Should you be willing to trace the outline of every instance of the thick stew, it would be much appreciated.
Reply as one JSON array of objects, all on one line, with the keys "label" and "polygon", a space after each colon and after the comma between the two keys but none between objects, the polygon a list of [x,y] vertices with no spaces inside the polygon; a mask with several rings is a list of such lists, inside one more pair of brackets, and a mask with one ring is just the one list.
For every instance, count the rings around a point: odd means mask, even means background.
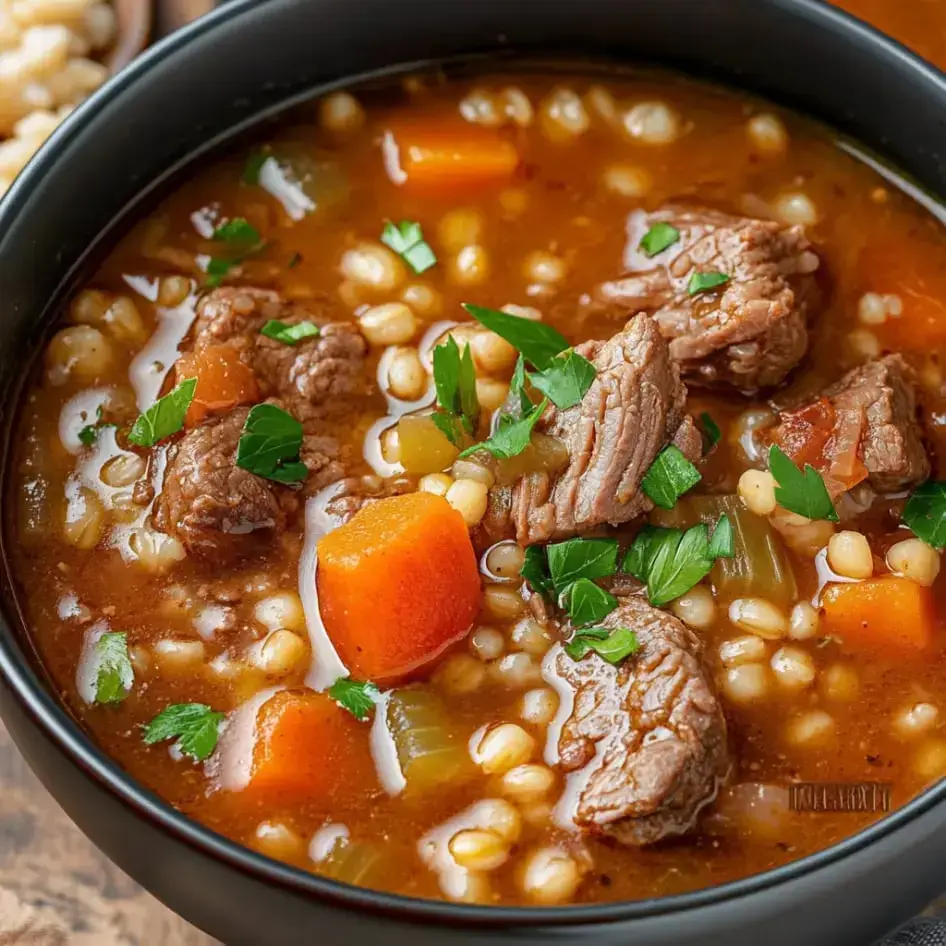
[{"label": "thick stew", "polygon": [[794,860],[851,835],[883,812],[799,811],[789,796],[797,783],[871,783],[897,807],[946,774],[946,589],[938,576],[946,532],[946,488],[938,479],[946,419],[946,245],[938,216],[829,132],[741,96],[664,77],[584,78],[580,73],[431,77],[329,95],[187,180],[122,240],[72,300],[32,377],[22,408],[6,528],[30,637],[68,707],[117,763],[176,807],[223,834],[300,868],[366,887],[467,902],[559,904],[652,897],[716,884]]}]

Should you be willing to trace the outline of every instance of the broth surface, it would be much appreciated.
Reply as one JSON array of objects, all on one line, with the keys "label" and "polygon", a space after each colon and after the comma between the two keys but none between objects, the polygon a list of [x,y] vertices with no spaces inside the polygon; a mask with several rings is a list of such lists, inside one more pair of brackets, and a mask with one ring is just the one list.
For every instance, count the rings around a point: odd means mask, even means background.
[{"label": "broth surface", "polygon": [[[522,827],[508,860],[490,871],[484,887],[460,892],[425,861],[419,844],[473,806],[504,795],[498,775],[482,773],[420,793],[391,794],[390,752],[373,743],[381,774],[310,800],[243,791],[252,774],[255,713],[274,692],[309,685],[333,667],[311,612],[315,576],[299,566],[321,523],[311,504],[309,534],[299,511],[264,550],[231,563],[199,560],[156,533],[144,484],[160,479],[169,446],[129,446],[126,428],[173,383],[178,351],[187,351],[199,296],[208,291],[208,261],[226,256],[212,236],[226,220],[244,219],[263,237],[222,277],[225,285],[263,287],[357,327],[371,306],[406,301],[417,323],[409,341],[370,345],[364,371],[372,389],[357,404],[320,423],[318,434],[335,439],[347,477],[375,477],[416,491],[419,481],[386,463],[379,428],[394,429],[397,401],[385,396],[387,348],[423,350],[454,324],[475,325],[460,304],[533,306],[572,343],[609,338],[621,329],[628,315],[586,304],[595,285],[619,278],[634,250],[634,216],[676,203],[804,225],[820,261],[807,356],[783,386],[752,396],[690,385],[687,411],[712,416],[723,438],[704,464],[695,494],[735,494],[743,472],[761,464],[745,452],[747,421],[814,397],[850,369],[890,352],[901,352],[916,374],[926,443],[938,478],[946,412],[940,354],[946,343],[946,247],[940,222],[818,127],[733,93],[660,76],[583,79],[579,75],[513,74],[416,80],[405,88],[357,89],[363,122],[314,102],[256,142],[195,172],[115,247],[63,318],[100,328],[108,350],[100,357],[48,351],[23,404],[8,509],[15,570],[32,640],[66,704],[101,746],[133,776],[190,816],[226,835],[311,871],[328,870],[321,856],[338,835],[374,850],[367,869],[341,878],[410,895],[513,903],[534,902],[521,878],[531,852],[552,845],[572,856],[582,876],[566,902],[631,900],[702,888],[772,868],[831,845],[883,815],[789,811],[786,788],[794,782],[882,782],[891,785],[893,806],[901,805],[946,773],[946,745],[941,708],[946,680],[943,582],[933,583],[932,642],[919,656],[897,650],[866,653],[824,627],[808,640],[764,641],[764,668],[780,645],[802,650],[816,669],[809,684],[789,689],[768,668],[764,693],[744,703],[732,699],[720,647],[747,634],[729,619],[731,598],[716,588],[714,620],[696,629],[726,717],[732,769],[719,799],[704,809],[691,832],[650,847],[632,848],[563,828],[549,812],[564,786],[557,769],[551,791],[519,805]],[[490,724],[516,722],[537,740],[532,763],[548,761],[561,721],[524,722],[522,700],[551,700],[544,643],[520,629],[530,614],[512,582],[484,582],[482,607],[467,636],[412,679],[442,698],[456,746]],[[397,185],[383,162],[382,141],[423,129],[458,135],[469,125],[461,116],[501,108],[508,87],[529,101],[531,116],[494,132],[518,151],[519,164],[509,179],[437,189]],[[392,285],[359,284],[342,260],[378,240],[386,221],[417,221],[438,261],[419,276],[398,260]],[[142,740],[142,727],[170,704],[201,703],[230,716],[216,752],[202,764]],[[90,701],[89,649],[101,631],[126,631],[136,678],[127,700],[106,707]],[[910,535],[900,520],[908,490],[875,497],[868,510],[844,506],[840,526],[867,536],[879,576],[888,547]],[[677,122],[672,141],[649,144],[607,115],[609,103],[621,117],[636,103],[655,103]],[[779,608],[818,599],[822,583],[814,557],[782,546],[798,588]],[[282,627],[304,642],[304,656],[273,672],[259,657],[262,641]],[[260,159],[275,154],[305,180],[302,189],[259,174]],[[881,322],[864,322],[865,293],[896,301]],[[368,720],[350,736],[352,757],[382,724]],[[103,423],[90,446],[78,441],[101,407]],[[753,123],[760,116],[774,116],[776,145]],[[643,519],[606,532],[630,543]],[[512,367],[487,378],[505,397]],[[826,720],[823,733],[803,740],[798,727]],[[478,559],[491,544],[473,530]],[[650,522],[680,524],[659,509]]]}]

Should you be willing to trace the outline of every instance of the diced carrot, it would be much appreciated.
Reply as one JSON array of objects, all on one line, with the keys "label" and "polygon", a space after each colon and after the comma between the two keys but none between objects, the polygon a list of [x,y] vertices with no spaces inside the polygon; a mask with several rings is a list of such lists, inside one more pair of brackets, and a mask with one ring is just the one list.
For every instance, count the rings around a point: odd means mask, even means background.
[{"label": "diced carrot", "polygon": [[199,352],[181,356],[176,365],[176,383],[187,378],[197,377],[195,395],[185,418],[185,425],[190,428],[200,423],[210,414],[230,409],[241,404],[256,403],[259,399],[258,383],[252,368],[239,358],[239,353],[230,344],[211,345]]},{"label": "diced carrot", "polygon": [[279,803],[312,800],[337,802],[346,792],[362,794],[378,785],[370,749],[370,724],[359,721],[325,694],[308,691],[282,691],[270,698],[259,710],[256,722],[256,737],[250,781],[245,791],[256,797],[278,798]]},{"label": "diced carrot", "polygon": [[322,620],[340,657],[355,677],[376,681],[402,677],[424,667],[465,634],[479,610],[481,585],[475,555],[464,519],[442,497],[420,492],[391,497],[368,504],[349,522],[324,537],[318,545],[318,590]]},{"label": "diced carrot", "polygon": [[816,468],[823,462],[825,446],[830,438],[835,425],[835,412],[828,398],[822,397],[799,408],[781,412],[778,425],[773,432],[772,439],[796,464],[802,467],[807,463]]},{"label": "diced carrot", "polygon": [[397,183],[436,188],[461,188],[473,185],[503,181],[511,177],[519,164],[519,154],[515,146],[492,131],[465,125],[444,127],[439,125],[432,127],[412,127],[393,130],[386,135],[384,153],[389,176]]},{"label": "diced carrot", "polygon": [[935,628],[935,614],[930,589],[908,579],[891,575],[854,583],[841,583],[829,585],[823,594],[824,626],[828,634],[835,635],[852,648],[896,653],[900,655],[925,651],[932,645]]}]

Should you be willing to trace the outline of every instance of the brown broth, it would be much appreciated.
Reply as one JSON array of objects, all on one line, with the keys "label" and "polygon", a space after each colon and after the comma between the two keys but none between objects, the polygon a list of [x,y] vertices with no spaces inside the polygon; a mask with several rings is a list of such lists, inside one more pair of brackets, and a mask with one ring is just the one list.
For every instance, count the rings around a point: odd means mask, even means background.
[{"label": "brown broth", "polygon": [[[384,220],[417,220],[436,249],[440,217],[460,205],[478,208],[485,222],[481,243],[489,257],[489,276],[480,286],[458,287],[441,264],[414,281],[433,287],[443,298],[442,319],[465,321],[460,303],[536,305],[571,342],[610,336],[622,325],[615,317],[580,315],[579,299],[595,284],[620,274],[628,212],[677,200],[747,214],[791,191],[806,194],[819,217],[808,230],[821,258],[824,303],[815,320],[808,358],[778,402],[820,389],[866,358],[856,309],[864,291],[901,293],[905,312],[873,332],[877,351],[904,350],[924,381],[924,417],[938,461],[946,447],[940,353],[946,346],[946,330],[925,334],[921,305],[946,299],[946,246],[939,221],[839,146],[829,133],[791,114],[781,114],[791,137],[786,154],[768,157],[749,145],[745,121],[763,107],[743,96],[665,77],[616,78],[605,83],[620,100],[662,100],[682,115],[687,132],[669,146],[634,145],[597,120],[587,134],[566,145],[549,143],[538,126],[507,132],[523,156],[525,170],[511,185],[458,193],[421,193],[395,187],[383,173],[377,140],[390,123],[454,122],[458,99],[475,86],[518,86],[536,103],[559,81],[584,93],[592,83],[578,76],[517,75],[430,83],[417,95],[388,90],[365,92],[368,126],[344,142],[320,129],[314,108],[305,108],[267,140],[336,163],[347,182],[346,193],[295,223],[261,189],[239,182],[249,148],[199,170],[120,242],[87,284],[107,292],[131,295],[150,332],[171,317],[151,300],[128,289],[184,270],[171,252],[155,256],[155,243],[187,258],[207,251],[207,240],[195,230],[194,215],[215,207],[228,217],[246,216],[266,235],[267,248],[247,263],[238,282],[272,287],[305,303],[307,297],[338,297],[338,261],[345,248],[378,238]],[[328,821],[345,823],[353,839],[384,839],[385,855],[403,866],[383,883],[408,895],[441,897],[436,878],[417,858],[417,839],[478,799],[496,795],[487,777],[414,800],[388,797],[380,788],[321,804],[258,804],[219,789],[214,769],[171,759],[165,745],[145,747],[139,728],[168,703],[202,701],[228,712],[265,686],[301,685],[304,673],[274,682],[252,672],[232,681],[205,669],[217,656],[241,654],[264,633],[253,615],[254,593],[231,607],[220,603],[220,587],[296,591],[302,526],[285,534],[268,555],[221,576],[187,559],[160,575],[131,566],[115,548],[76,549],[61,540],[65,485],[77,462],[58,435],[62,405],[87,385],[51,386],[38,373],[23,408],[19,434],[20,466],[12,484],[18,511],[9,523],[16,549],[14,566],[32,639],[67,705],[99,744],[132,775],[184,812],[238,841],[249,843],[260,820],[282,821],[307,840]],[[936,648],[918,660],[857,654],[835,640],[801,642],[820,669],[839,662],[857,671],[859,696],[848,703],[827,700],[819,685],[740,707],[725,703],[738,782],[881,781],[893,784],[893,805],[901,805],[942,773],[935,768],[918,773],[914,760],[926,745],[946,749],[941,722],[924,738],[907,744],[892,730],[893,715],[920,699],[936,703],[946,691],[946,599],[939,581]],[[704,887],[768,869],[836,843],[880,815],[782,813],[771,832],[755,836],[745,824],[720,828],[710,812],[696,834],[647,850],[622,849],[594,840],[584,842],[592,866],[575,899],[580,902],[639,899]],[[197,640],[191,605],[174,606],[172,586],[199,610],[210,603],[229,608],[230,626],[204,642],[206,658],[198,671],[161,672],[153,654],[131,698],[116,707],[87,706],[76,690],[77,663],[88,624],[104,618],[143,650],[164,637]],[[467,738],[487,721],[516,720],[520,691],[489,683],[470,695],[448,697],[459,738]],[[365,431],[386,412],[380,393],[368,410],[326,431],[341,440],[349,474],[371,472],[361,453]],[[792,747],[783,736],[787,717],[812,708],[831,711],[836,735],[819,747]],[[554,251],[568,266],[552,297],[530,298],[522,261],[535,250]],[[731,492],[747,464],[736,444],[726,437],[703,482],[713,492]],[[641,199],[616,197],[600,184],[606,166],[624,162],[644,171],[653,185]],[[876,504],[869,515],[844,524],[869,533],[877,550],[893,541],[902,499]],[[691,412],[709,411],[725,431],[754,403],[738,396],[692,391]],[[494,902],[522,902],[514,858],[492,875]],[[719,673],[718,644],[734,635],[722,600],[717,625],[702,634],[713,671]],[[573,838],[556,828],[527,824],[518,848]],[[126,387],[132,350],[120,347],[104,383]],[[813,562],[791,556],[803,597],[817,590]],[[64,618],[63,601],[76,594],[89,619]],[[46,500],[28,511],[21,498],[41,479]],[[288,860],[312,870],[304,852]],[[509,630],[487,614],[483,622]]]}]

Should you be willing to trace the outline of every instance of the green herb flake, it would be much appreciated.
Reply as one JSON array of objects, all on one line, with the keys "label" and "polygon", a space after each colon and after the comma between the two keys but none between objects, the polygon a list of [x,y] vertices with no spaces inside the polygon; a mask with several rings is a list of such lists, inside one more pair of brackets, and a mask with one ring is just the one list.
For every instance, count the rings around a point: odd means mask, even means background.
[{"label": "green herb flake", "polygon": [[303,435],[302,424],[288,413],[271,404],[260,404],[253,407],[248,413],[238,445],[236,466],[265,478],[285,484],[301,483],[308,476],[308,469],[299,459]]},{"label": "green herb flake", "polygon": [[687,291],[690,296],[694,296],[699,294],[726,285],[730,280],[730,276],[720,272],[696,272],[692,274],[687,286]]},{"label": "green herb flake", "polygon": [[511,380],[510,385],[510,393],[519,399],[519,406],[521,414],[526,414],[530,412],[534,405],[526,389],[527,382],[524,357],[520,354],[517,360]]},{"label": "green herb flake", "polygon": [[617,540],[596,538],[592,539],[574,538],[547,546],[547,552],[550,576],[557,592],[562,595],[571,584],[582,578],[593,579],[609,577],[617,572],[618,544]]},{"label": "green herb flake", "polygon": [[258,244],[262,239],[258,230],[243,217],[235,217],[215,229],[211,237],[215,241],[247,247]]},{"label": "green herb flake", "polygon": [[523,564],[519,573],[535,592],[547,597],[553,593],[553,584],[550,573],[546,547],[541,545],[533,545],[526,548]]},{"label": "green herb flake", "polygon": [[144,742],[149,745],[173,739],[176,740],[175,746],[182,754],[190,757],[196,761],[203,761],[213,754],[218,742],[221,722],[225,719],[225,714],[213,711],[209,706],[197,703],[170,704],[144,727]]},{"label": "green herb flake", "polygon": [[821,474],[810,465],[806,465],[803,473],[796,465],[778,446],[772,444],[769,454],[769,468],[776,482],[775,493],[776,502],[785,509],[812,520],[825,520],[836,522],[840,519],[831,499]]},{"label": "green herb flake", "polygon": [[88,447],[93,445],[97,439],[99,430],[99,424],[89,424],[80,429],[77,435],[79,442],[84,446]]},{"label": "green herb flake", "polygon": [[681,232],[667,222],[658,222],[648,230],[641,240],[639,246],[642,252],[649,258],[654,257],[679,241]]},{"label": "green herb flake", "polygon": [[655,606],[663,606],[684,594],[701,581],[711,570],[717,558],[733,556],[734,540],[731,522],[724,514],[716,524],[711,540],[706,524],[698,524],[686,530],[660,528],[647,525],[638,533],[624,561],[624,570],[646,583],[649,601]]},{"label": "green herb flake", "polygon": [[683,454],[677,446],[671,444],[661,450],[647,471],[641,483],[641,487],[645,494],[658,506],[665,509],[671,509],[680,497],[699,482],[701,478],[699,471]]},{"label": "green herb flake", "polygon": [[572,622],[577,627],[583,627],[599,623],[616,608],[618,603],[615,597],[589,579],[583,577],[570,584],[562,597],[562,602],[568,612]]},{"label": "green herb flake", "polygon": [[509,459],[520,454],[529,446],[533,429],[548,405],[548,400],[544,399],[527,414],[518,420],[507,414],[501,414],[496,429],[489,439],[481,443],[475,444],[460,453],[459,457],[464,458],[480,451],[487,451],[499,460]]},{"label": "green herb flake", "polygon": [[389,220],[385,225],[381,237],[381,241],[404,259],[412,271],[416,274],[420,274],[432,268],[437,263],[437,258],[429,244],[424,241],[421,227],[418,223],[411,221],[403,221],[396,225]]},{"label": "green herb flake", "polygon": [[698,425],[700,429],[704,444],[704,455],[708,453],[719,443],[722,438],[722,433],[718,425],[709,413],[704,412],[699,415],[699,421]]},{"label": "green herb flake", "polygon": [[287,267],[289,269],[294,269],[302,262],[303,258],[302,254],[299,252],[295,252],[292,256],[288,262]]},{"label": "green herb flake", "polygon": [[247,159],[240,179],[245,183],[252,185],[258,185],[263,166],[271,159],[271,156],[261,152],[255,152]]},{"label": "green herb flake", "polygon": [[946,547],[946,481],[927,481],[919,486],[909,497],[902,514],[903,521],[914,534],[929,545],[936,548]]},{"label": "green herb flake", "polygon": [[557,407],[563,410],[578,405],[596,378],[596,370],[593,364],[570,348],[563,354],[555,357],[544,370],[529,374],[530,382]]},{"label": "green herb flake", "polygon": [[576,633],[564,646],[565,652],[574,660],[580,660],[592,650],[611,664],[616,665],[637,651],[640,645],[634,632],[628,628],[620,627],[612,630],[604,628],[587,628]]},{"label": "green herb flake", "polygon": [[556,356],[569,348],[568,342],[557,330],[542,322],[528,319],[476,305],[464,303],[463,308],[477,321],[513,345],[534,368],[543,371],[549,367]]},{"label": "green herb flake", "polygon": [[450,414],[440,411],[435,411],[429,415],[431,420],[438,429],[450,443],[456,447],[461,447],[463,443],[464,433],[462,429],[460,420],[456,417]]},{"label": "green herb flake", "polygon": [[359,720],[365,720],[373,709],[380,695],[380,691],[374,683],[357,681],[347,678],[338,678],[328,691],[329,697]]},{"label": "green herb flake", "polygon": [[190,378],[183,381],[167,394],[157,400],[154,404],[138,417],[128,434],[128,441],[138,446],[150,447],[183,429],[185,416],[193,400],[197,384],[197,378]]},{"label": "green herb flake", "polygon": [[277,320],[269,320],[260,330],[260,334],[289,346],[294,346],[303,340],[318,336],[320,332],[319,328],[308,320],[292,324]]},{"label": "green herb flake", "polygon": [[468,434],[473,435],[479,422],[480,408],[476,392],[475,366],[469,346],[464,346],[462,351],[451,335],[444,344],[436,346],[433,352],[433,373],[438,405],[449,414],[459,418]]},{"label": "green herb flake", "polygon": [[95,669],[95,702],[101,704],[116,704],[122,702],[128,695],[134,683],[134,673],[128,650],[127,634],[123,632],[109,632],[101,635],[95,643],[93,651],[93,657]]}]

